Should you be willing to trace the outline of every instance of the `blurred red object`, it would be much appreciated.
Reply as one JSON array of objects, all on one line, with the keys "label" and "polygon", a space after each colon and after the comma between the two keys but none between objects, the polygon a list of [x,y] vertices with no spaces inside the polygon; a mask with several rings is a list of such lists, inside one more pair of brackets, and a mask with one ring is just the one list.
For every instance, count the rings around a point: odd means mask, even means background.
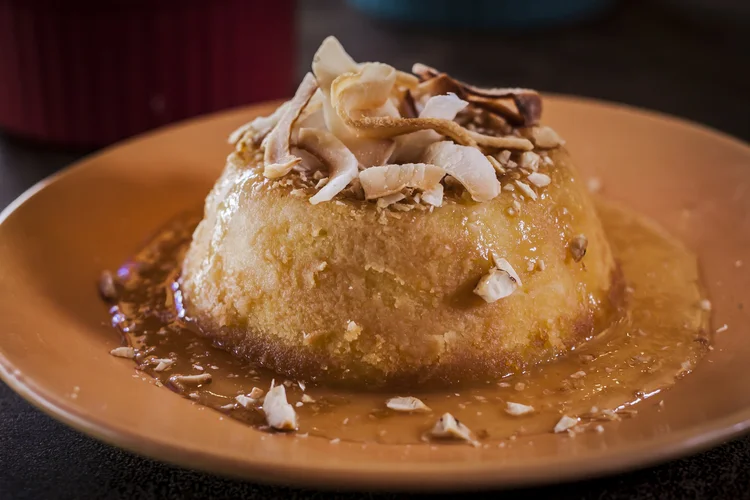
[{"label": "blurred red object", "polygon": [[294,1],[206,0],[68,0],[0,0],[0,128],[10,133],[48,142],[76,146],[101,146],[161,125],[196,115],[251,102],[279,98],[291,93],[294,73]]}]

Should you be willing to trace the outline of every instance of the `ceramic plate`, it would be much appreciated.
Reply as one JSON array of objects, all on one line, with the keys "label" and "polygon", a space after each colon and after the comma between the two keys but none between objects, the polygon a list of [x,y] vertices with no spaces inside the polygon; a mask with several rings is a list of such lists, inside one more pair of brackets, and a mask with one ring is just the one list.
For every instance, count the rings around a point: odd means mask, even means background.
[{"label": "ceramic plate", "polygon": [[108,355],[121,340],[110,326],[105,306],[98,297],[96,283],[102,269],[113,269],[135,251],[151,233],[176,214],[199,205],[223,167],[230,148],[225,141],[229,132],[255,115],[269,112],[270,105],[241,109],[176,125],[126,142],[92,156],[29,190],[0,215],[0,375],[11,387],[36,406],[78,430],[134,452],[181,465],[250,479],[320,487],[437,489],[517,486],[593,476],[639,467],[694,452],[744,432],[750,425],[750,329],[746,317],[750,306],[750,146],[702,127],[656,114],[587,100],[551,96],[546,102],[545,120],[562,134],[584,174],[602,179],[604,195],[652,217],[696,251],[714,308],[713,326],[728,324],[728,331],[717,335],[715,347],[686,378],[664,394],[664,409],[652,404],[642,406],[637,417],[610,424],[604,434],[585,433],[574,438],[551,434],[520,438],[504,448],[475,449],[468,446],[398,446],[346,443],[332,445],[325,439],[263,434],[246,426],[136,377],[133,362]]}]

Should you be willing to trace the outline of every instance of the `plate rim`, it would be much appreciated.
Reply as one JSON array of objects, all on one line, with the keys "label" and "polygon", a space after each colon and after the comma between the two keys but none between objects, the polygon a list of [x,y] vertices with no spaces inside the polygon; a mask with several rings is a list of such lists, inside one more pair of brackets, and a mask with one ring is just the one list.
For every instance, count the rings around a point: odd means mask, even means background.
[{"label": "plate rim", "polygon": [[[616,452],[600,452],[582,457],[570,457],[562,463],[555,459],[548,459],[557,467],[544,467],[544,461],[536,461],[533,466],[493,465],[491,461],[467,464],[458,468],[455,463],[411,464],[409,472],[391,464],[385,467],[317,466],[313,462],[285,467],[284,463],[250,458],[239,460],[207,452],[185,445],[146,439],[137,433],[97,419],[95,415],[85,415],[71,402],[60,398],[33,383],[27,383],[17,376],[14,364],[6,357],[0,340],[0,377],[13,391],[39,410],[70,427],[109,445],[121,448],[135,454],[183,467],[205,471],[223,476],[274,484],[314,487],[325,489],[422,491],[486,489],[545,485],[567,481],[586,479],[644,468],[703,451],[711,447],[750,432],[750,406],[718,419],[714,419],[710,428],[701,432],[695,425],[677,432],[668,433],[644,443],[618,447]],[[183,127],[193,126],[230,114],[249,115],[280,101],[269,101],[230,109],[181,121],[140,134],[83,157],[31,186],[0,212],[0,225],[43,189],[87,166],[101,156],[143,140],[153,139]],[[623,112],[708,134],[734,147],[745,149],[750,157],[750,144],[725,132],[677,116],[620,103],[591,98],[551,93],[545,93],[545,98]],[[597,456],[607,456],[607,460],[595,460]],[[428,475],[432,476],[429,482],[424,479]]]}]

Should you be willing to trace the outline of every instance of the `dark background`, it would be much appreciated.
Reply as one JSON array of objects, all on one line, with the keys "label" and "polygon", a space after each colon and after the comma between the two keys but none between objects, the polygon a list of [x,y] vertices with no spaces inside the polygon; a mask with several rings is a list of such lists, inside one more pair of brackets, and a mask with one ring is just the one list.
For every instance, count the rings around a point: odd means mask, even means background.
[{"label": "dark background", "polygon": [[[750,1],[627,1],[604,17],[572,26],[514,33],[503,28],[478,31],[428,28],[374,20],[346,7],[341,1],[299,1],[297,16],[298,78],[308,69],[310,60],[320,41],[329,34],[336,35],[357,61],[379,60],[407,70],[417,60],[478,84],[524,86],[542,90],[595,97],[653,109],[694,120],[750,141]],[[63,426],[27,404],[4,385],[0,384],[0,498],[307,498],[397,498],[389,494],[332,494],[250,484],[190,471],[144,459],[100,443]],[[544,488],[502,493],[503,498],[610,499],[715,498],[750,499],[750,438],[742,438],[693,457],[638,472],[589,481]],[[65,149],[0,134],[0,208],[4,207],[31,185],[84,155],[87,151]]]}]

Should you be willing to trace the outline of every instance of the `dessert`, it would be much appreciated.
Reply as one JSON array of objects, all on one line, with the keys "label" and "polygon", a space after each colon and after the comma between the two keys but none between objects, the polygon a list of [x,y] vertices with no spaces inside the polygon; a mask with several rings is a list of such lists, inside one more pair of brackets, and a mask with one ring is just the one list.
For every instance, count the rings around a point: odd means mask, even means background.
[{"label": "dessert", "polygon": [[236,354],[290,377],[371,387],[394,385],[408,386],[431,381],[450,383],[493,379],[563,354],[593,334],[616,306],[619,274],[592,201],[554,130],[538,125],[542,103],[536,92],[519,89],[478,89],[418,64],[414,69],[419,79],[381,63],[355,64],[333,37],[324,42],[294,98],[269,117],[256,119],[235,135],[236,149],[206,202],[205,214],[195,233],[183,267],[181,288],[187,312],[205,333]]},{"label": "dessert", "polygon": [[635,415],[641,406],[653,404],[664,390],[691,371],[710,346],[710,302],[703,293],[696,256],[651,221],[588,193],[603,186],[579,176],[559,134],[541,122],[542,100],[536,92],[523,89],[480,89],[418,63],[410,75],[380,63],[355,64],[334,38],[325,40],[294,97],[269,116],[256,118],[229,136],[234,148],[201,213],[188,213],[170,222],[114,274],[104,272],[98,287],[109,308],[113,323],[127,342],[110,353],[151,376],[143,378],[262,430],[325,438],[333,444],[347,442],[399,444],[450,443],[503,447],[520,437],[553,432],[565,439],[583,432],[604,433],[608,422]]}]

